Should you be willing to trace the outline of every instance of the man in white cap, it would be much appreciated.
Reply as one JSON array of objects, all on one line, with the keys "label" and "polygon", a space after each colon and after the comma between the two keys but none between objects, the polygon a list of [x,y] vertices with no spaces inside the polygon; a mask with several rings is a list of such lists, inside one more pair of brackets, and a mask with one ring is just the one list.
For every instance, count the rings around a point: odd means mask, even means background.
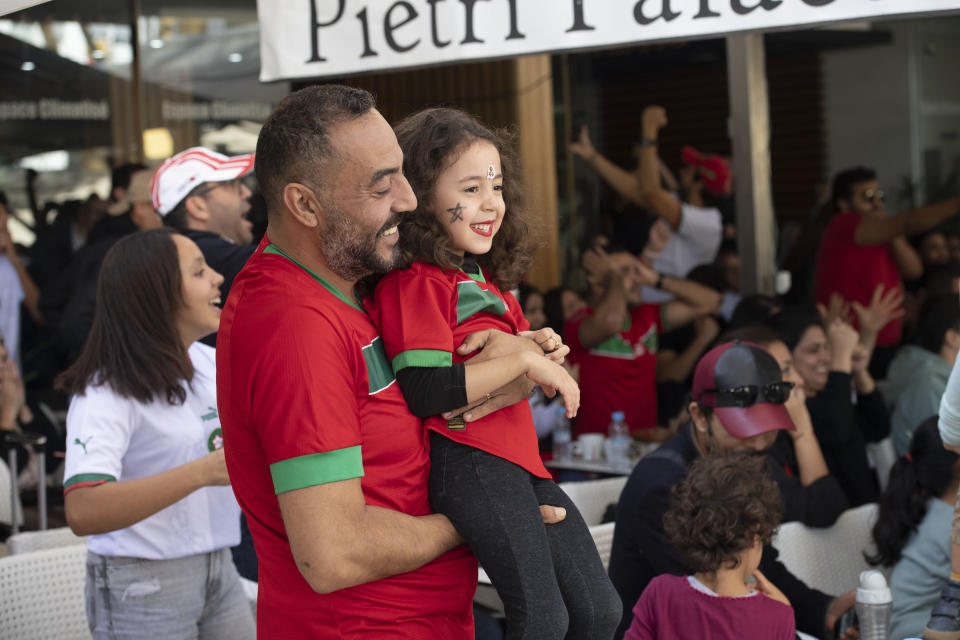
[{"label": "man in white cap", "polygon": [[240,179],[251,171],[254,165],[254,153],[229,157],[203,147],[193,147],[169,158],[154,173],[150,188],[154,208],[163,218],[164,223],[190,238],[198,245],[208,265],[225,277],[221,289],[221,297],[224,302],[234,279],[254,251],[252,224],[246,217],[251,207],[250,202],[251,192]]}]

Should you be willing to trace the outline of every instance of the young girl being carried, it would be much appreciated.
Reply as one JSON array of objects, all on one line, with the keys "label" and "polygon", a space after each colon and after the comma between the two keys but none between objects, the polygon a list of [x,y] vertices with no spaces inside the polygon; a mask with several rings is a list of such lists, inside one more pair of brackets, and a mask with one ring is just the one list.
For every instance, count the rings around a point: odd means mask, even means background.
[{"label": "young girl being carried", "polygon": [[[425,437],[431,456],[430,495],[434,509],[447,516],[472,548],[505,603],[508,638],[611,638],[621,616],[621,603],[604,570],[587,527],[571,501],[550,478],[539,457],[537,439],[528,402],[519,402],[472,422],[440,415],[486,398],[517,377],[525,375],[551,395],[560,392],[570,418],[579,406],[579,388],[563,367],[542,354],[530,352],[472,360],[456,351],[467,335],[488,328],[518,335],[529,326],[510,291],[531,263],[532,249],[520,201],[520,191],[506,140],[463,112],[450,109],[430,109],[411,116],[397,127],[398,140],[404,153],[404,172],[420,202],[416,211],[406,214],[400,225],[400,268],[384,276],[367,306],[379,329],[397,379],[412,411],[425,418]],[[562,523],[544,526],[538,507],[545,504],[565,507],[567,515]],[[560,347],[558,337],[547,349]]]}]

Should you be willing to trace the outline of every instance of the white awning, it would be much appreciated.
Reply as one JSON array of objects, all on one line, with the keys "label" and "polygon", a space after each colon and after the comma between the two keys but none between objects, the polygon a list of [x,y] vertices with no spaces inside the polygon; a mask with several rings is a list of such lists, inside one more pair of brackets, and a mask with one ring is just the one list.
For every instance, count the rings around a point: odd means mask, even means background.
[{"label": "white awning", "polygon": [[13,13],[29,7],[47,2],[49,0],[0,0],[0,16]]},{"label": "white awning", "polygon": [[261,81],[300,78],[318,78],[432,65],[633,44],[643,42],[725,35],[737,32],[809,27],[837,22],[960,11],[960,0],[350,0],[257,0],[261,34]]}]

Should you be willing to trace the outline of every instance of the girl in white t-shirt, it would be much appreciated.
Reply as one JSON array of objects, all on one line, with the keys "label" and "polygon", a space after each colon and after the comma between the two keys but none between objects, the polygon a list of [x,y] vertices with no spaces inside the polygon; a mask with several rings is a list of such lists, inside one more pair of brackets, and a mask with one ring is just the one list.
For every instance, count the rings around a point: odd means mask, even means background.
[{"label": "girl in white t-shirt", "polygon": [[73,395],[67,419],[67,449],[64,488],[67,521],[76,534],[89,536],[86,593],[88,622],[94,638],[188,638],[240,640],[255,637],[254,622],[228,548],[239,543],[239,508],[228,484],[216,402],[214,350],[196,341],[219,328],[221,276],[207,266],[197,244],[184,236],[161,229],[136,233],[119,241],[107,254],[100,273],[95,314],[90,335],[78,360],[57,380],[60,387]]}]

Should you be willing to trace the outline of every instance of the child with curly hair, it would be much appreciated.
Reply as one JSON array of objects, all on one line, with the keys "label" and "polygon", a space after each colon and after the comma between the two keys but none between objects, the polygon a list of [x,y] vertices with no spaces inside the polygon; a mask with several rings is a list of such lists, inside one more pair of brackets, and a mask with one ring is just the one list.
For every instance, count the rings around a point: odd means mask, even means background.
[{"label": "child with curly hair", "polygon": [[693,576],[660,575],[647,586],[634,608],[634,619],[623,640],[683,640],[691,638],[774,640],[793,640],[795,636],[794,612],[785,596],[758,571],[764,544],[769,543],[780,521],[782,507],[777,486],[765,469],[762,458],[744,453],[707,455],[694,463],[685,479],[673,489],[671,506],[664,518],[664,528]]},{"label": "child with curly hair", "polygon": [[[524,375],[550,396],[560,393],[569,418],[577,413],[580,389],[555,357],[567,351],[555,333],[543,342],[536,350],[496,357],[472,357],[461,347],[466,336],[487,328],[522,336],[529,326],[516,299],[509,293],[532,262],[532,246],[520,199],[521,194],[507,139],[459,110],[430,108],[406,119],[395,130],[404,155],[403,170],[419,202],[416,211],[405,214],[399,226],[400,267],[382,278],[366,307],[382,333],[383,345],[411,412],[425,418],[425,439],[431,458],[429,489],[432,508],[448,517],[470,546],[504,601],[508,638],[568,638],[607,640],[612,637],[622,613],[622,605],[604,569],[586,525],[567,495],[552,481],[539,456],[538,443],[528,402],[521,401],[473,421],[454,416],[454,410],[495,396],[499,388]],[[565,521],[545,527],[538,506],[547,504],[566,508]]]}]

